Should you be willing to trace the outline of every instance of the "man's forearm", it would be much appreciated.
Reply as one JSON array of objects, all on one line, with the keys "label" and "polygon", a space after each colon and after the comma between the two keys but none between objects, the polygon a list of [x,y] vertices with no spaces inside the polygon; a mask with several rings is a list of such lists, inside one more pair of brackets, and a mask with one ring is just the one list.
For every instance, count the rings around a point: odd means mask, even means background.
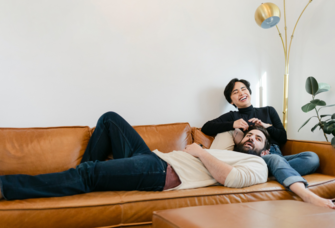
[{"label": "man's forearm", "polygon": [[226,179],[228,175],[233,168],[233,167],[219,160],[205,150],[204,150],[199,157],[199,158],[216,181],[217,180],[220,184],[224,185]]}]

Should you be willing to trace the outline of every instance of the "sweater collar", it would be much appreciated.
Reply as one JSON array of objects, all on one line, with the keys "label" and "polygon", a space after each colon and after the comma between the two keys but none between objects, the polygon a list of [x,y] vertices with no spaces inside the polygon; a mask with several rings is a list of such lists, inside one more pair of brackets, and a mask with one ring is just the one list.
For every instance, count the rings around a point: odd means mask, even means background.
[{"label": "sweater collar", "polygon": [[240,113],[249,113],[253,111],[254,110],[253,105],[248,106],[250,107],[244,108],[240,108],[238,109]]}]

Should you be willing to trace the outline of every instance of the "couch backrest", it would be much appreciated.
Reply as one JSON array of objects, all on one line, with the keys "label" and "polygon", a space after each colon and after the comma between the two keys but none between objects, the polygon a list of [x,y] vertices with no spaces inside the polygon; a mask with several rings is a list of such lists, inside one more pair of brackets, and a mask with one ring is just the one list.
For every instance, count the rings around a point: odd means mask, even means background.
[{"label": "couch backrest", "polygon": [[[73,168],[80,163],[91,135],[94,130],[84,126],[85,127],[61,127],[39,128],[0,128],[0,175],[19,174],[26,174],[33,175],[47,173],[58,172]],[[135,130],[140,134],[151,150],[157,149],[163,152],[170,152],[174,150],[180,150],[184,149],[186,145],[193,143],[190,124],[186,123],[175,123],[173,124],[134,126]]]},{"label": "couch backrest", "polygon": [[171,124],[153,125],[134,126],[134,128],[140,135],[144,140],[150,149],[153,150],[157,149],[162,152],[170,152],[174,150],[181,150],[185,149],[186,145],[191,144],[193,141],[191,132],[191,128],[189,123],[175,123]]},{"label": "couch backrest", "polygon": [[0,175],[19,174],[26,174],[33,175],[45,173],[58,172],[66,170],[79,164],[90,137],[89,127],[52,127],[48,128],[0,128]]},{"label": "couch backrest", "polygon": [[311,151],[317,154],[319,158],[320,164],[319,168],[316,172],[328,175],[335,176],[335,167],[334,163],[335,159],[335,149],[331,144],[330,142],[315,141],[299,140],[288,140],[285,145],[284,144],[281,148],[283,155],[291,155],[307,151]]}]

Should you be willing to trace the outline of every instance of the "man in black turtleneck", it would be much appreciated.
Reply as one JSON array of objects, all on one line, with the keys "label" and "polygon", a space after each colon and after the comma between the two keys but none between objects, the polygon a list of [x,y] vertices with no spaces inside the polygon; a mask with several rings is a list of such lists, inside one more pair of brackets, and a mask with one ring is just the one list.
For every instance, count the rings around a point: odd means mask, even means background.
[{"label": "man in black turtleneck", "polygon": [[304,187],[309,186],[306,180],[300,176],[315,172],[319,165],[319,158],[314,152],[305,152],[298,154],[286,156],[282,156],[279,146],[285,144],[287,140],[286,132],[275,109],[269,106],[260,108],[254,108],[251,104],[251,94],[250,83],[246,80],[234,78],[230,81],[224,90],[224,94],[228,102],[238,108],[238,111],[230,111],[213,120],[207,122],[202,128],[202,132],[210,136],[214,136],[220,133],[236,129],[237,128],[246,131],[250,125],[262,126],[267,129],[272,139],[271,140],[270,154],[262,157],[268,165],[269,174],[274,176],[278,182],[301,197],[305,201],[322,207],[334,208],[331,201],[321,198]]}]

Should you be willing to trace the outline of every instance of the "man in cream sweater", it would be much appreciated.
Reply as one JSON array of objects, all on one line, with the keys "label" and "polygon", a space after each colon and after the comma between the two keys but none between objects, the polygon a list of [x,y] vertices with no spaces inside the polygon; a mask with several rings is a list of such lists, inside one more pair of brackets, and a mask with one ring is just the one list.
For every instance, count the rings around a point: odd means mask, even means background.
[{"label": "man in cream sweater", "polygon": [[[126,190],[159,191],[166,190],[187,189],[219,184],[229,187],[239,188],[266,182],[268,176],[266,163],[259,157],[269,152],[269,137],[267,131],[262,127],[250,128],[238,146],[239,152],[224,150],[206,150],[195,144],[189,145],[182,151],[175,151],[168,153],[162,153],[156,150],[152,152],[137,132],[120,116],[112,111],[100,116],[95,130],[89,142],[80,165],[76,167],[62,172],[32,176],[28,175],[8,175],[0,176],[0,197],[8,200],[47,197],[65,196],[96,191],[115,191]],[[115,159],[105,161],[111,150]]]}]

